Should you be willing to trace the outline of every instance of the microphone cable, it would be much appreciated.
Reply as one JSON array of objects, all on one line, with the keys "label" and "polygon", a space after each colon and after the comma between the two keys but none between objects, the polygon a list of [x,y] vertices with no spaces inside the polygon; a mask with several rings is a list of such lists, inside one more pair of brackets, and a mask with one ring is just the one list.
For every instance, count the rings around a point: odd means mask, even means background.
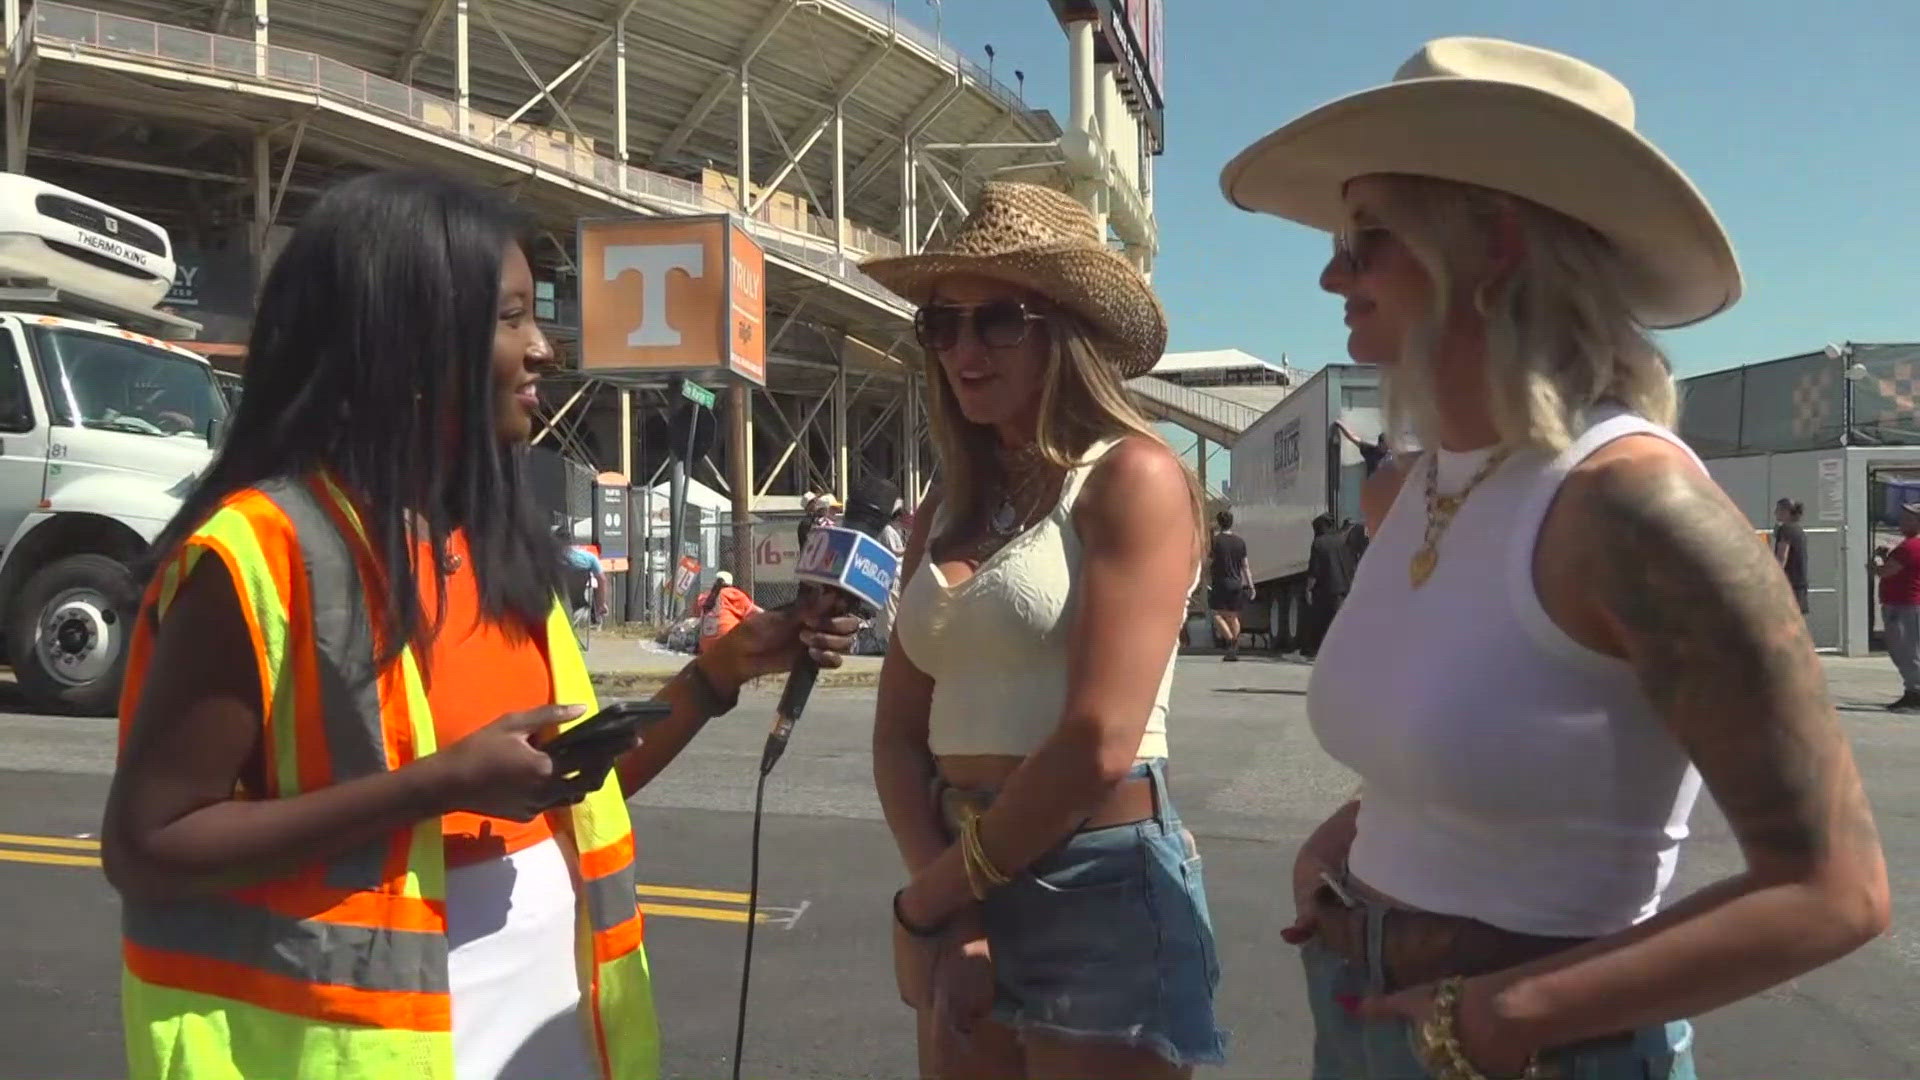
[{"label": "microphone cable", "polygon": [[731,1074],[732,1080],[741,1080],[745,1032],[756,924],[758,920],[758,896],[761,856],[761,836],[765,789],[771,770],[770,763],[760,771],[756,783],[751,827],[748,905],[744,952],[739,992]]}]

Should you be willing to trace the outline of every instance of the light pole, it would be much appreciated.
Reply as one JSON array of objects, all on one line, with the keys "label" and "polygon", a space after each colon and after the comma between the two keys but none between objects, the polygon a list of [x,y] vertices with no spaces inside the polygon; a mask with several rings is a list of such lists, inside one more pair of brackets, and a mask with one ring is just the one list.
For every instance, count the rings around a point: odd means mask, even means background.
[{"label": "light pole", "polygon": [[988,61],[988,66],[987,68],[990,86],[994,82],[993,78],[994,62],[996,53],[992,44],[988,43],[984,48]]},{"label": "light pole", "polygon": [[1020,101],[1024,106],[1024,83],[1025,75],[1023,70],[1016,69],[1014,73],[1016,79],[1018,95]]},{"label": "light pole", "polygon": [[1856,385],[1870,374],[1864,365],[1854,360],[1855,350],[1851,342],[1839,344],[1829,343],[1823,350],[1828,358],[1843,365],[1842,373],[1844,378],[1841,443],[1843,447],[1853,445],[1854,425],[1854,397]]}]

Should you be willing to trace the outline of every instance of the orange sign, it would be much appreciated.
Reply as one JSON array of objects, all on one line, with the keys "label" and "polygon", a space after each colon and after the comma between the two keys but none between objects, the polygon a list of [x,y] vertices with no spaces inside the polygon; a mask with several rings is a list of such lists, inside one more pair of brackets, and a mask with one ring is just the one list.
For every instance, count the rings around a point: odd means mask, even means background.
[{"label": "orange sign", "polygon": [[597,372],[726,369],[759,383],[765,384],[765,270],[762,250],[730,217],[718,216],[584,220],[579,225],[581,316],[581,368]]},{"label": "orange sign", "polygon": [[730,351],[731,369],[736,373],[764,386],[766,380],[765,301],[766,280],[764,252],[753,238],[742,228],[733,223],[730,227]]}]

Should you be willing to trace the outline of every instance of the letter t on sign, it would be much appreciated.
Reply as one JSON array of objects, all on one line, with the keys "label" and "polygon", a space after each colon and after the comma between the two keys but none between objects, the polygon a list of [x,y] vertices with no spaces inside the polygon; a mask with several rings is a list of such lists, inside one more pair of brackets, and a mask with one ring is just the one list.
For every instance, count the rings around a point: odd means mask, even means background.
[{"label": "letter t on sign", "polygon": [[604,279],[611,282],[630,270],[642,277],[642,301],[639,325],[627,335],[627,345],[634,347],[670,347],[681,345],[681,333],[672,326],[667,307],[666,277],[672,270],[679,270],[697,279],[704,276],[704,247],[698,244],[652,245],[609,245],[604,254]]}]

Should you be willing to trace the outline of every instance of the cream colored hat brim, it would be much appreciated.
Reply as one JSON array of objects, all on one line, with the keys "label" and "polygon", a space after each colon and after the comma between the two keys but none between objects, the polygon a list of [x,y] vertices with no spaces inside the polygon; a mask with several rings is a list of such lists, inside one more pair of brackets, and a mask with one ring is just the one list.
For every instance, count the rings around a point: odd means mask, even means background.
[{"label": "cream colored hat brim", "polygon": [[1516,195],[1581,221],[1609,239],[1626,259],[1633,275],[1630,298],[1638,318],[1649,327],[1670,328],[1698,322],[1728,308],[1742,295],[1741,273],[1727,234],[1700,192],[1668,158],[1639,134],[1559,95],[1507,81],[1447,77],[1404,80],[1360,92],[1319,107],[1266,136],[1235,157],[1221,173],[1222,191],[1232,204],[1333,233],[1349,223],[1342,190],[1356,176],[1402,173],[1468,183]]},{"label": "cream colored hat brim", "polygon": [[1168,334],[1167,319],[1160,301],[1138,271],[1117,254],[1074,240],[985,255],[933,252],[876,259],[861,264],[861,270],[878,283],[917,305],[926,303],[940,281],[961,275],[1002,281],[1043,296],[1083,319],[1098,338],[1102,355],[1124,379],[1147,373],[1163,357]]}]

